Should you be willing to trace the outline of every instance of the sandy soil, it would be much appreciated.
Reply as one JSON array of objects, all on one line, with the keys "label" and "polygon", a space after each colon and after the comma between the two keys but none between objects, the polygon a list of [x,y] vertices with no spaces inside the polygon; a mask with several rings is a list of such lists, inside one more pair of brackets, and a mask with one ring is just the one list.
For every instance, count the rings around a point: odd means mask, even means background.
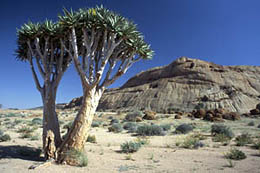
[{"label": "sandy soil", "polygon": [[[50,173],[54,171],[59,173],[68,172],[72,173],[85,172],[91,172],[100,173],[109,172],[113,173],[122,172],[128,173],[133,172],[138,172],[142,173],[146,172],[153,173],[161,172],[170,173],[176,172],[180,173],[195,172],[241,172],[260,173],[260,151],[251,148],[250,146],[236,147],[233,140],[228,146],[223,146],[219,143],[213,142],[209,136],[204,142],[206,146],[198,149],[186,149],[175,146],[175,143],[186,137],[186,135],[173,135],[174,127],[184,122],[194,123],[199,127],[194,130],[199,131],[205,135],[210,135],[209,130],[212,123],[199,120],[191,120],[187,118],[176,120],[171,116],[167,118],[160,118],[159,120],[147,121],[157,124],[168,123],[172,123],[173,127],[166,136],[155,136],[149,137],[149,144],[145,145],[137,152],[130,155],[120,152],[120,144],[129,141],[136,140],[137,137],[123,131],[122,133],[118,133],[108,132],[108,126],[92,128],[89,134],[95,135],[97,139],[97,143],[86,143],[85,147],[88,157],[89,162],[87,167],[74,167],[66,165],[59,165],[53,164],[49,166],[33,170],[27,169],[33,165],[44,163],[38,159],[19,155],[19,150],[24,147],[40,148],[42,143],[41,138],[41,127],[34,131],[34,135],[40,136],[38,140],[22,139],[17,130],[23,126],[27,126],[34,117],[41,117],[41,111],[30,111],[10,111],[13,113],[19,113],[24,112],[24,117],[4,117],[0,118],[0,129],[11,136],[11,141],[5,142],[0,142],[0,173],[12,173],[39,172]],[[260,129],[256,127],[260,123],[260,119],[243,119],[237,122],[227,121],[225,124],[229,125],[235,133],[237,135],[245,131],[251,134],[260,136]],[[235,167],[229,168],[228,160],[224,158],[224,153],[228,152],[232,146],[241,150],[247,155],[246,159],[238,161],[232,161]],[[71,111],[66,112],[59,112],[60,118],[65,122],[62,126],[74,118],[75,113]],[[119,119],[123,119],[124,115],[118,115],[111,113],[103,113],[102,117],[95,119],[109,124],[109,115]],[[6,122],[14,122],[16,118],[25,121],[17,125],[14,125]],[[246,126],[249,121],[255,121],[256,126],[252,127]],[[11,112],[1,110],[0,115],[11,113]],[[63,134],[67,131],[61,127]]]}]

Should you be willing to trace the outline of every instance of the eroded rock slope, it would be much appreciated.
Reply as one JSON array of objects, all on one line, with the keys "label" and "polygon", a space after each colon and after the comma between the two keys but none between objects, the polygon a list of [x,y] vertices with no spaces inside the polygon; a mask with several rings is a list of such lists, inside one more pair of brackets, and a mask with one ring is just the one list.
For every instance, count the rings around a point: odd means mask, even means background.
[{"label": "eroded rock slope", "polygon": [[[140,73],[128,80],[122,87],[106,91],[101,99],[98,109],[107,110],[151,110],[159,112],[167,112],[167,110],[172,109],[181,110],[186,112],[191,111],[195,108],[203,108],[208,109],[223,108],[230,111],[242,113],[247,112],[251,109],[255,108],[255,106],[260,100],[260,66],[224,66],[196,59],[181,57],[170,64],[166,66],[153,68],[149,70]],[[73,101],[76,102],[81,99],[77,99]]]}]

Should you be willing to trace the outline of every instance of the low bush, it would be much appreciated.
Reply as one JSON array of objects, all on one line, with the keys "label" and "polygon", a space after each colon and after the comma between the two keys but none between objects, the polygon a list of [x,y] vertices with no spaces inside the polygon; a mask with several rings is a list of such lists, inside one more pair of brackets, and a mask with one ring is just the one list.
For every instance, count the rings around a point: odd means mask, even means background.
[{"label": "low bush", "polygon": [[255,122],[253,121],[252,121],[248,123],[248,126],[255,126]]},{"label": "low bush", "polygon": [[134,111],[136,112],[131,112],[126,115],[125,118],[126,121],[136,122],[136,118],[138,117],[142,118],[143,117],[143,113],[140,111]]},{"label": "low bush", "polygon": [[191,149],[198,149],[199,147],[203,147],[204,145],[198,138],[191,136],[187,136],[183,141],[175,143],[177,144],[175,145],[182,148]]},{"label": "low bush", "polygon": [[260,147],[260,139],[257,139],[257,140],[253,142],[253,148],[258,149],[259,151]]},{"label": "low bush", "polygon": [[117,123],[119,123],[119,120],[117,119],[111,119],[110,123],[111,125]]},{"label": "low bush", "polygon": [[42,125],[42,121],[44,121],[40,118],[35,118],[33,119],[32,120],[32,125]]},{"label": "low bush", "polygon": [[87,142],[93,143],[97,143],[96,136],[94,135],[89,135],[86,141]]},{"label": "low bush", "polygon": [[159,126],[165,131],[169,131],[171,128],[171,124],[163,124]]},{"label": "low bush", "polygon": [[130,153],[137,152],[141,147],[142,146],[141,143],[135,142],[129,141],[131,142],[126,142],[122,144],[121,145],[121,151],[124,153]]},{"label": "low bush", "polygon": [[19,124],[23,122],[23,120],[19,120],[15,119],[13,123],[15,125]]},{"label": "low bush", "polygon": [[99,121],[93,121],[91,126],[95,128],[95,127],[99,127],[102,123]]},{"label": "low bush", "polygon": [[0,134],[0,142],[10,141],[11,139],[10,135],[6,134],[2,134],[1,136]]},{"label": "low bush", "polygon": [[113,124],[108,128],[109,132],[112,132],[119,133],[123,131],[123,128],[121,124],[117,123]]},{"label": "low bush", "polygon": [[211,134],[214,136],[218,134],[222,134],[231,139],[234,137],[234,134],[230,128],[224,125],[217,124],[213,124],[211,127]]},{"label": "low bush", "polygon": [[223,146],[224,145],[225,146],[229,144],[231,140],[231,138],[230,138],[224,134],[215,134],[217,135],[213,136],[212,141],[215,142],[221,142]]},{"label": "low bush", "polygon": [[231,150],[223,156],[227,159],[238,160],[246,159],[245,158],[247,157],[244,152],[241,151],[235,148],[231,148],[233,149],[229,149]]},{"label": "low bush", "polygon": [[86,154],[84,153],[86,152],[76,150],[72,149],[74,150],[70,150],[66,152],[66,154],[72,161],[73,159],[73,163],[75,163],[75,167],[77,164],[77,166],[84,167],[88,165],[88,159]]},{"label": "low bush", "polygon": [[236,137],[235,140],[237,146],[245,146],[247,144],[251,144],[253,141],[251,137],[248,133],[244,133],[246,134],[242,134]]},{"label": "low bush", "polygon": [[196,138],[200,140],[204,140],[208,138],[200,133],[197,132],[191,135],[190,136],[194,138]]},{"label": "low bush", "polygon": [[189,124],[182,124],[178,126],[175,131],[176,134],[186,134],[192,131],[193,131],[193,126]]},{"label": "low bush", "polygon": [[17,132],[20,133],[31,133],[36,129],[28,127],[24,126],[25,127],[21,127],[20,130],[19,128]]},{"label": "low bush", "polygon": [[128,122],[124,124],[123,127],[124,129],[128,131],[128,133],[136,133],[138,127],[137,123],[133,122]]},{"label": "low bush", "polygon": [[136,133],[138,134],[136,135],[147,136],[164,136],[165,134],[165,133],[161,127],[157,125],[149,125],[143,124],[145,125],[140,125],[137,129]]}]

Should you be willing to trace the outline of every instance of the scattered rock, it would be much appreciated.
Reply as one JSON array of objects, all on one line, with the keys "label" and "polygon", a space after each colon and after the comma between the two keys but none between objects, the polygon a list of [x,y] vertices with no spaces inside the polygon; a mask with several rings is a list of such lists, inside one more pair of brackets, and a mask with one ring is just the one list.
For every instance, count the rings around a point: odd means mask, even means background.
[{"label": "scattered rock", "polygon": [[207,112],[203,109],[200,109],[196,111],[194,115],[195,118],[204,118],[205,117]]},{"label": "scattered rock", "polygon": [[181,119],[182,118],[181,115],[177,114],[176,116],[175,114],[175,119]]},{"label": "scattered rock", "polygon": [[150,111],[145,111],[144,114],[145,114],[143,118],[143,119],[150,120],[155,120],[156,118],[156,112]]},{"label": "scattered rock", "polygon": [[260,114],[260,110],[258,109],[254,109],[250,110],[250,112],[251,115],[256,115]]}]

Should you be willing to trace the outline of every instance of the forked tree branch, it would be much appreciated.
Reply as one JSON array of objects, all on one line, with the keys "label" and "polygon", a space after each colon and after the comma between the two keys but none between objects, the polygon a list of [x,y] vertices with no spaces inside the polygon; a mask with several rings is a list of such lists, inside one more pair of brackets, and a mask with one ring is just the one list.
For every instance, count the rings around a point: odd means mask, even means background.
[{"label": "forked tree branch", "polygon": [[41,91],[42,93],[42,87],[40,86],[40,82],[39,81],[36,73],[34,67],[32,57],[32,52],[31,54],[28,50],[27,56],[29,57],[29,61],[31,69],[33,76],[36,86],[36,87],[40,93]]}]

